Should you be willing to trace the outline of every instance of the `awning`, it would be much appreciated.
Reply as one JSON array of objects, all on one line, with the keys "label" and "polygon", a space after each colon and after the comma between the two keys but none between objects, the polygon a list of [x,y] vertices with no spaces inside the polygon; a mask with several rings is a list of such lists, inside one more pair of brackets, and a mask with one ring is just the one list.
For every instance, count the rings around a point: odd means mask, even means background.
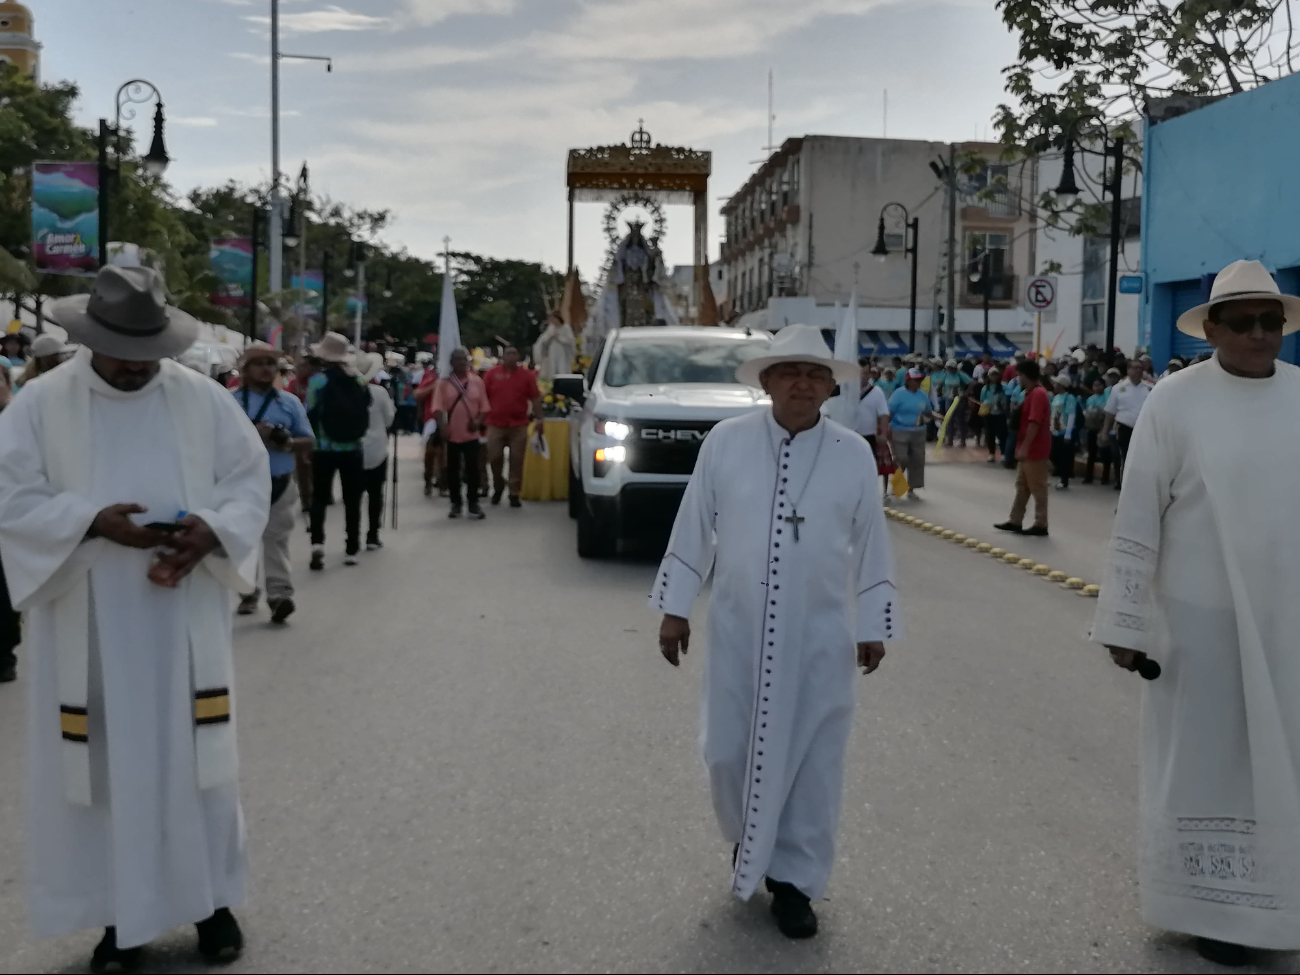
[{"label": "awning", "polygon": [[895,332],[860,331],[860,355],[892,356],[908,354],[908,344]]}]

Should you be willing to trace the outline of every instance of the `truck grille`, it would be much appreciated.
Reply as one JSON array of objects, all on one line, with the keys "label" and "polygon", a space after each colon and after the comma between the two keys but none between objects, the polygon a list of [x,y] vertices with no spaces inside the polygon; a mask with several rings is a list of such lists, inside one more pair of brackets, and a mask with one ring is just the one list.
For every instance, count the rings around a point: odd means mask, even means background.
[{"label": "truck grille", "polygon": [[693,472],[696,459],[704,439],[717,421],[631,421],[631,436],[626,440],[628,451],[627,466],[633,473],[652,474],[689,475]]}]

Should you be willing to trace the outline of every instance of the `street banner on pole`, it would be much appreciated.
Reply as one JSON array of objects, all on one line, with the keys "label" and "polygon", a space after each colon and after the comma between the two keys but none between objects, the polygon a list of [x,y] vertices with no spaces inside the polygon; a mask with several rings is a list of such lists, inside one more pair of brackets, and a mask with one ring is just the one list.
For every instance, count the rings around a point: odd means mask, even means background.
[{"label": "street banner on pole", "polygon": [[32,192],[33,251],[35,258],[35,269],[38,273],[94,276],[98,267],[99,237],[99,180],[97,163],[36,162],[33,167]]},{"label": "street banner on pole", "polygon": [[292,275],[290,285],[291,289],[302,293],[294,306],[293,313],[304,318],[320,319],[321,315],[323,288],[323,272],[318,270],[308,270],[302,275]]},{"label": "street banner on pole", "polygon": [[252,241],[247,238],[219,238],[212,240],[210,248],[210,262],[211,268],[218,281],[218,288],[211,296],[212,303],[224,307],[241,307],[247,303],[251,291],[254,259]]}]

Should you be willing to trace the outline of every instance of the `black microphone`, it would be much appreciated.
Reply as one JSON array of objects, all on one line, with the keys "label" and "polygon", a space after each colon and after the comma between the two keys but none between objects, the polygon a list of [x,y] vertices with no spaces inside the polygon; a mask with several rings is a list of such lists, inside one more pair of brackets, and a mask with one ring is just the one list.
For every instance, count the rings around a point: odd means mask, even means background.
[{"label": "black microphone", "polygon": [[1157,661],[1144,656],[1136,663],[1136,671],[1143,678],[1149,681],[1153,681],[1161,677],[1162,669],[1160,665]]}]

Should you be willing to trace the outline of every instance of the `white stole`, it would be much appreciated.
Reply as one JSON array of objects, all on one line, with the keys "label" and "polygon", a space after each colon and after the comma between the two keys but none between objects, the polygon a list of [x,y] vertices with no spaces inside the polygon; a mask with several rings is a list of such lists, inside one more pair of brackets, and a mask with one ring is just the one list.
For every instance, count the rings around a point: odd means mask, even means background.
[{"label": "white stole", "polygon": [[[195,724],[196,767],[200,789],[208,789],[236,780],[237,757],[231,700],[233,667],[222,614],[229,611],[229,597],[222,587],[241,592],[253,589],[256,551],[249,565],[236,567],[219,551],[208,556],[180,585],[185,601],[193,692],[203,698],[195,710],[209,714],[224,707],[227,719]],[[91,388],[93,383],[101,395],[132,396],[110,388],[92,370],[89,352],[83,348],[70,362],[42,379],[49,387],[43,401],[51,406],[42,418],[42,452],[51,484],[59,491],[89,496],[92,472],[90,468]],[[96,552],[112,542],[93,538],[83,543],[42,589],[45,600],[52,602],[59,696],[65,733],[69,717],[84,716],[88,697],[90,607],[88,574]],[[194,512],[210,507],[215,471],[215,423],[212,398],[195,384],[208,381],[170,360],[162,360],[159,379],[176,430],[187,509]],[[65,736],[61,742],[65,798],[80,805],[91,805],[89,741]]]}]

